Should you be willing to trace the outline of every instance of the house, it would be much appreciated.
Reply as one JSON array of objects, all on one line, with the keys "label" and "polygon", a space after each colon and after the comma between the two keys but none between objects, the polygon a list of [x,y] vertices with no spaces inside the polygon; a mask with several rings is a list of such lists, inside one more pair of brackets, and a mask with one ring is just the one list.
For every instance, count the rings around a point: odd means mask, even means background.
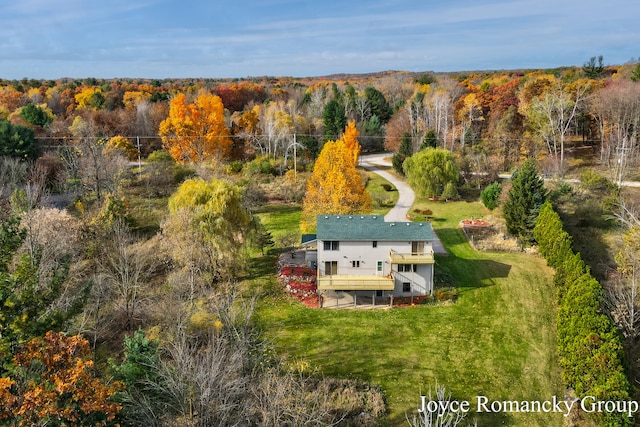
[{"label": "house", "polygon": [[393,297],[405,297],[427,295],[433,293],[434,255],[432,244],[435,235],[429,222],[385,222],[382,215],[318,215],[317,220],[317,234],[303,236],[303,244],[306,248],[306,262],[317,269],[317,283],[318,293],[322,296],[334,292],[349,292],[356,302],[358,296],[372,298],[374,305],[376,298],[389,297],[392,304]]}]

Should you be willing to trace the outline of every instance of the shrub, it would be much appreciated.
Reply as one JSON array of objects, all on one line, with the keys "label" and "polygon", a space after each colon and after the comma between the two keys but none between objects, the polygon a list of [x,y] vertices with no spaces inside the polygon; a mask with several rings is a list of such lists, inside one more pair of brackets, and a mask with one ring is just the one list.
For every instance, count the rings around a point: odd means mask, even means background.
[{"label": "shrub", "polygon": [[62,178],[64,168],[64,164],[57,156],[46,154],[36,160],[34,171],[41,175],[37,178],[42,179],[43,183],[48,190],[55,192],[61,190]]},{"label": "shrub", "polygon": [[244,165],[243,170],[245,174],[252,175],[262,174],[265,175],[276,175],[277,171],[277,164],[275,160],[273,160],[266,156],[257,156],[257,157]]},{"label": "shrub", "polygon": [[456,288],[448,287],[446,288],[440,288],[435,290],[435,300],[438,301],[452,301],[456,299],[457,297],[457,292]]},{"label": "shrub", "polygon": [[498,206],[502,188],[501,184],[498,182],[494,182],[488,186],[482,191],[480,195],[482,203],[486,208],[490,210],[494,210]]},{"label": "shrub", "polygon": [[580,184],[582,188],[590,190],[594,190],[609,191],[615,189],[615,184],[603,176],[591,171],[584,171],[581,175],[580,180]]}]

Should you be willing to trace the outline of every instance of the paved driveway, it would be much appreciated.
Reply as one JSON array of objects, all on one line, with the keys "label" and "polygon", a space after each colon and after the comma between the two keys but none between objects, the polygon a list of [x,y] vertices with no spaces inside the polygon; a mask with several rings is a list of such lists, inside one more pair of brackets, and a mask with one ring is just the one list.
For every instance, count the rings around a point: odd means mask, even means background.
[{"label": "paved driveway", "polygon": [[[383,166],[387,167],[391,166],[390,160],[386,160],[393,154],[382,153],[384,154],[370,154],[360,156],[360,162],[362,167],[379,175],[389,181],[397,188],[399,195],[397,203],[385,216],[385,221],[392,222],[398,222],[407,221],[407,215],[415,199],[415,194],[408,184],[393,174],[379,168],[378,166]],[[434,231],[434,240],[433,244],[434,252],[443,254],[447,253]]]}]

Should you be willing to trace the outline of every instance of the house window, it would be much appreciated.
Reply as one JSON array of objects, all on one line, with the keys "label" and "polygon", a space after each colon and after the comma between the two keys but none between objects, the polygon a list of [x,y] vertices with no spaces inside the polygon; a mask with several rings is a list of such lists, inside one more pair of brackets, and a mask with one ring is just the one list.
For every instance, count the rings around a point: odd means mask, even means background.
[{"label": "house window", "polygon": [[372,247],[375,248],[377,248],[378,243],[377,241],[373,241],[372,243]]},{"label": "house window", "polygon": [[339,250],[339,242],[337,241],[324,241],[324,250],[331,251],[335,251]]},{"label": "house window", "polygon": [[415,254],[420,254],[424,253],[424,246],[425,246],[423,241],[413,241],[412,244],[412,253]]},{"label": "house window", "polygon": [[383,270],[383,261],[377,261],[377,272],[380,272],[380,274]]},{"label": "house window", "polygon": [[383,291],[381,290],[376,290],[376,294],[375,292],[376,297],[382,297],[383,295]]},{"label": "house window", "polygon": [[411,292],[411,286],[410,282],[403,282],[402,285],[403,287],[402,292]]},{"label": "house window", "polygon": [[336,275],[337,273],[337,261],[329,261],[325,262],[325,275]]},{"label": "house window", "polygon": [[354,260],[350,263],[352,263],[352,267],[355,268],[359,268],[360,266],[360,260]]},{"label": "house window", "polygon": [[417,270],[417,264],[398,264],[398,268],[397,271],[400,272],[416,272]]}]

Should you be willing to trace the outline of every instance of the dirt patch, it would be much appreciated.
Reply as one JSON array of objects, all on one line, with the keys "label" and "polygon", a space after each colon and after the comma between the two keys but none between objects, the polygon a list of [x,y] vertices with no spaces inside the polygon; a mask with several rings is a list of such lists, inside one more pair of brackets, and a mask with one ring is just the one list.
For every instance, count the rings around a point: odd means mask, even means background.
[{"label": "dirt patch", "polygon": [[463,228],[467,228],[472,229],[476,227],[490,227],[492,224],[482,219],[475,219],[471,218],[473,219],[466,219],[461,221],[460,223]]},{"label": "dirt patch", "polygon": [[520,252],[521,248],[516,239],[510,237],[502,227],[494,225],[482,220],[472,220],[476,222],[481,221],[481,225],[469,224],[464,226],[461,222],[461,227],[465,234],[470,244],[478,251],[497,252]]}]

